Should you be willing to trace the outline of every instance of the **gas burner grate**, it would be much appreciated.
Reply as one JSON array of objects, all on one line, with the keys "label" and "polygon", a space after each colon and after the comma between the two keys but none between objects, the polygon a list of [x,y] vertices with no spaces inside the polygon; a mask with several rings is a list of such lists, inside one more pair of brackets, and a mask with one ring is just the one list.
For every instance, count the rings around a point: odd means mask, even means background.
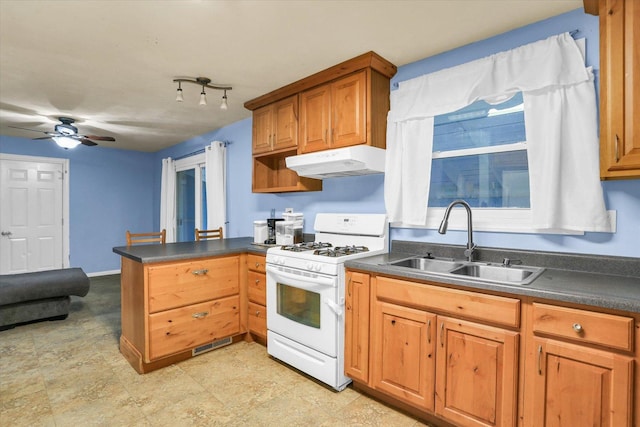
[{"label": "gas burner grate", "polygon": [[319,249],[314,251],[314,255],[334,257],[338,257],[343,256],[369,251],[368,247],[362,246],[344,246],[340,247],[331,248],[323,249]]},{"label": "gas burner grate", "polygon": [[290,245],[285,245],[281,247],[281,250],[289,251],[294,252],[300,252],[312,250],[318,250],[324,248],[329,248],[332,246],[331,243],[315,242],[303,242],[298,244]]}]

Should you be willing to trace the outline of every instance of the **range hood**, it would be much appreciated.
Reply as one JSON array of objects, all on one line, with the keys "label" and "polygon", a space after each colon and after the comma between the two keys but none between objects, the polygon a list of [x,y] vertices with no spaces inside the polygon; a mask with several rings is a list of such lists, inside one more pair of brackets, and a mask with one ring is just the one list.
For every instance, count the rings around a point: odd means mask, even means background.
[{"label": "range hood", "polygon": [[295,171],[299,176],[320,179],[335,177],[353,176],[380,173],[384,173],[385,165],[385,150],[367,145],[358,145],[347,147],[292,156],[286,158],[286,167]]}]

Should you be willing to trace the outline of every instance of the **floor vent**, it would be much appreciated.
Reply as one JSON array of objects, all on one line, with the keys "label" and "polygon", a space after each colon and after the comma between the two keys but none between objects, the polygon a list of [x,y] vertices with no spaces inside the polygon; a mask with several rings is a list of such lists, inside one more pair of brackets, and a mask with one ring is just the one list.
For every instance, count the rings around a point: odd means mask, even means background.
[{"label": "floor vent", "polygon": [[228,345],[232,343],[232,338],[228,337],[220,340],[205,344],[196,348],[192,349],[192,356],[194,356],[216,349]]}]

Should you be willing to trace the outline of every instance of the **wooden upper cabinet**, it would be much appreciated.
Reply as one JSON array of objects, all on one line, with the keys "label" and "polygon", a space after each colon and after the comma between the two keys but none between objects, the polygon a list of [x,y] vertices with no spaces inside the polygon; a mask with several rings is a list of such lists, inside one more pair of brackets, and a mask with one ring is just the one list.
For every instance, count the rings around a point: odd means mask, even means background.
[{"label": "wooden upper cabinet", "polygon": [[[367,71],[362,71],[302,93],[300,97],[301,115],[300,138],[300,145],[299,152],[304,153],[367,143],[367,123],[369,119],[367,101]],[[376,141],[377,145],[382,145],[385,141]]]},{"label": "wooden upper cabinet", "polygon": [[253,116],[253,154],[257,154],[297,147],[298,129],[298,97],[295,95],[269,105],[262,107],[254,111]]},{"label": "wooden upper cabinet", "polygon": [[640,178],[640,105],[640,3],[636,0],[600,0],[598,7],[600,23],[600,90],[601,94],[600,117],[600,171],[602,179],[626,178]]}]

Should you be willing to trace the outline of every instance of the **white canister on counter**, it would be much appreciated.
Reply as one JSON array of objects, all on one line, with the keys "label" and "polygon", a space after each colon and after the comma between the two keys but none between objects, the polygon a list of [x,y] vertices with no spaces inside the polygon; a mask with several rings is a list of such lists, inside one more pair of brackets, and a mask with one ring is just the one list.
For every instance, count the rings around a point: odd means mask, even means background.
[{"label": "white canister on counter", "polygon": [[293,232],[293,228],[294,224],[293,221],[280,221],[276,223],[276,245],[290,245],[294,243]]},{"label": "white canister on counter", "polygon": [[263,244],[268,239],[268,235],[267,220],[255,220],[254,223],[254,243]]}]

